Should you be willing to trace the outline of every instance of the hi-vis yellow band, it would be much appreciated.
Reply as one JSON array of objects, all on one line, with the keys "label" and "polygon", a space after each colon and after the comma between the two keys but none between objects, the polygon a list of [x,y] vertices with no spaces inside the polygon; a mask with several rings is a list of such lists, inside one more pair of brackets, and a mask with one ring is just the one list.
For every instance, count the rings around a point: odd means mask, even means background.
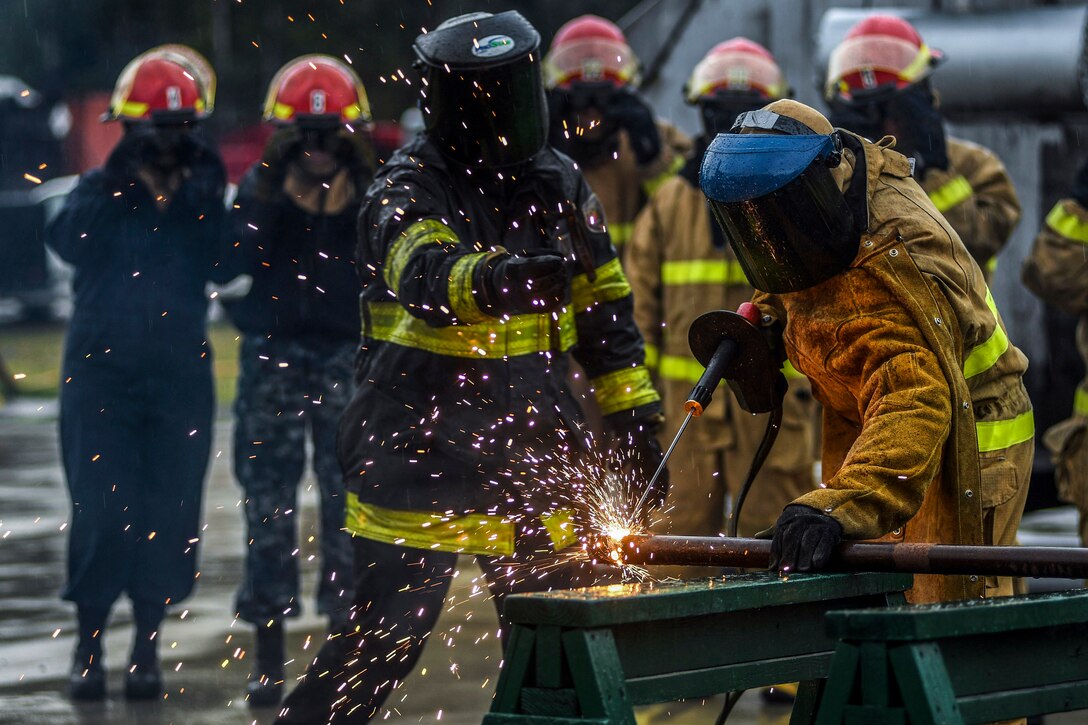
[{"label": "hi-vis yellow band", "polygon": [[659,401],[660,397],[653,385],[648,370],[643,365],[614,371],[589,380],[597,401],[603,415],[608,415]]},{"label": "hi-vis yellow band", "polygon": [[633,232],[634,222],[615,222],[617,223],[608,222],[607,227],[612,244],[618,249],[630,240]]},{"label": "hi-vis yellow band", "polygon": [[648,369],[656,371],[658,367],[660,356],[659,348],[655,345],[648,343],[644,343],[644,364]]},{"label": "hi-vis yellow band", "polygon": [[750,284],[738,261],[723,260],[699,260],[667,261],[662,264],[661,271],[661,280],[663,285],[670,286],[705,284]]},{"label": "hi-vis yellow band", "polygon": [[565,352],[577,343],[577,332],[573,313],[566,308],[556,313],[537,315],[533,314],[512,316],[505,320],[492,318],[476,324],[433,327],[412,315],[397,302],[365,302],[363,336],[374,339],[452,357],[500,359],[545,352]]},{"label": "hi-vis yellow band", "polygon": [[989,338],[984,342],[971,350],[964,362],[963,368],[965,378],[969,379],[990,369],[1007,350],[1010,342],[1001,326],[1001,321],[992,294],[987,290],[986,303],[995,319],[995,329]]},{"label": "hi-vis yellow band", "polygon": [[961,175],[956,177],[929,193],[929,198],[937,209],[942,213],[960,204],[973,196],[974,192],[966,178]]},{"label": "hi-vis yellow band", "polygon": [[402,275],[411,257],[418,248],[431,244],[456,243],[460,241],[456,233],[446,225],[435,219],[427,219],[412,223],[391,246],[385,258],[383,277],[386,284],[394,293],[398,293]]},{"label": "hi-vis yellow band", "polygon": [[[450,516],[438,513],[392,509],[362,502],[350,491],[347,495],[346,528],[352,534],[389,544],[427,550],[433,550],[476,555],[512,556],[515,550],[516,524],[511,519],[497,515],[473,514]],[[571,513],[565,509],[543,514],[541,519],[556,552],[577,543],[578,539]]]},{"label": "hi-vis yellow band", "polygon": [[[698,361],[691,357],[672,355],[664,355],[657,358],[655,349],[654,367],[647,361],[647,365],[656,370],[661,379],[674,382],[685,382],[693,384],[698,382],[705,369]],[[782,366],[781,371],[788,381],[803,378],[803,374],[796,370],[788,360]],[[648,351],[646,360],[650,361],[650,356]]]},{"label": "hi-vis yellow band", "polygon": [[1075,393],[1073,407],[1073,414],[1088,417],[1088,390],[1081,386],[1078,386]]},{"label": "hi-vis yellow band", "polygon": [[661,186],[670,178],[676,175],[683,167],[686,162],[682,156],[677,155],[671,162],[669,166],[665,171],[649,179],[645,180],[642,184],[643,191],[647,197],[652,197]]},{"label": "hi-vis yellow band", "polygon": [[996,421],[976,421],[976,430],[979,452],[990,452],[1005,449],[1017,444],[1030,440],[1034,435],[1034,424],[1033,411],[1030,410],[1011,419]]},{"label": "hi-vis yellow band", "polygon": [[488,256],[493,256],[488,252],[480,252],[462,255],[453,265],[449,277],[448,294],[452,310],[460,322],[468,324],[473,324],[485,321],[489,316],[480,309],[473,293],[474,274],[477,265],[484,262]]},{"label": "hi-vis yellow band", "polygon": [[1077,216],[1067,211],[1064,207],[1064,203],[1059,201],[1047,215],[1046,224],[1063,237],[1078,242],[1088,245],[1088,222],[1083,221]]},{"label": "hi-vis yellow band", "polygon": [[614,258],[595,269],[596,279],[591,283],[585,273],[574,276],[572,283],[572,305],[573,309],[580,312],[596,305],[624,298],[632,292],[627,279],[622,269],[618,258]]}]

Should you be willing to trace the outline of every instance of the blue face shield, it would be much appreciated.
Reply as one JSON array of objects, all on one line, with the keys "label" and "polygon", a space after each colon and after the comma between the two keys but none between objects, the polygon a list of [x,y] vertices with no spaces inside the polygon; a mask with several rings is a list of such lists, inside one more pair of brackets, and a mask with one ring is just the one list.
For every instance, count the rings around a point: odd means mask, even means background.
[{"label": "blue face shield", "polygon": [[759,290],[778,294],[798,291],[817,285],[846,269],[857,255],[858,237],[852,214],[830,171],[839,161],[841,149],[836,136],[810,133],[799,135],[721,134],[711,143],[703,159],[699,181],[714,214],[750,282]]}]

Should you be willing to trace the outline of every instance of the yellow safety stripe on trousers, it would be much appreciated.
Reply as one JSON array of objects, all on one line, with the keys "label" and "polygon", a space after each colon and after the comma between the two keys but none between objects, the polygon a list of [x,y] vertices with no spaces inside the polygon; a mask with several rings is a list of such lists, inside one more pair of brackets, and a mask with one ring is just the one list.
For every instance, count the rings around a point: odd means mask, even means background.
[{"label": "yellow safety stripe on trousers", "polygon": [[587,274],[583,273],[575,276],[572,281],[572,308],[578,311],[590,308],[597,304],[601,304],[624,298],[631,294],[631,288],[622,268],[618,258],[614,258],[595,269],[595,280],[590,282]]},{"label": "yellow safety stripe on trousers", "polygon": [[987,288],[986,299],[986,304],[993,315],[995,322],[995,327],[990,337],[984,342],[971,350],[964,362],[963,369],[965,378],[969,379],[990,369],[1008,349],[1009,341],[1005,332],[1002,328],[999,314],[991,293]]},{"label": "yellow safety stripe on trousers", "polygon": [[480,309],[473,293],[473,283],[476,266],[484,261],[492,253],[486,252],[480,252],[461,255],[454,263],[449,274],[448,294],[452,310],[460,322],[468,324],[475,324],[486,320],[489,316]]},{"label": "yellow safety stripe on trousers", "polygon": [[[516,523],[503,516],[485,514],[446,515],[438,513],[392,509],[362,502],[350,491],[346,503],[346,528],[352,534],[389,544],[421,549],[478,555],[511,556],[515,552]],[[541,515],[541,520],[556,552],[578,541],[571,512],[565,509]]]},{"label": "yellow safety stripe on trousers", "polygon": [[633,233],[634,226],[634,222],[617,222],[615,223],[607,223],[607,229],[614,247],[619,248],[629,241]]},{"label": "yellow safety stripe on trousers", "polygon": [[640,365],[611,372],[589,380],[597,401],[603,415],[608,415],[625,410],[633,409],[643,405],[659,401],[660,397],[653,385],[647,367]]},{"label": "yellow safety stripe on trousers", "polygon": [[1062,202],[1058,202],[1047,215],[1046,224],[1059,234],[1072,241],[1088,244],[1088,222],[1081,221],[1077,216],[1066,211]]},{"label": "yellow safety stripe on trousers", "polygon": [[668,286],[675,286],[693,284],[750,284],[739,262],[732,260],[685,260],[683,261],[667,261],[662,264],[661,271],[662,284]]},{"label": "yellow safety stripe on trousers", "polygon": [[1035,433],[1033,411],[1030,410],[1011,419],[995,421],[982,421],[976,422],[976,429],[979,452],[990,452],[1004,449],[1031,439]]},{"label": "yellow safety stripe on trousers", "polygon": [[397,302],[368,302],[364,311],[364,336],[440,355],[468,358],[502,359],[544,352],[565,352],[577,343],[577,331],[573,312],[566,308],[556,313],[537,315],[514,315],[505,320],[492,318],[476,324],[433,327],[413,316]]},{"label": "yellow safety stripe on trousers", "polygon": [[647,368],[651,370],[657,370],[659,364],[660,354],[659,349],[656,345],[648,343],[644,343],[644,363]]},{"label": "yellow safety stripe on trousers", "polygon": [[388,287],[396,293],[399,289],[401,277],[412,255],[421,247],[429,244],[458,243],[460,238],[446,225],[435,219],[426,219],[411,224],[391,246],[384,261],[383,279]]},{"label": "yellow safety stripe on trousers", "polygon": [[952,179],[928,194],[935,207],[942,213],[960,204],[973,196],[974,192],[966,178],[961,175]]},{"label": "yellow safety stripe on trousers", "polygon": [[652,197],[661,186],[669,179],[677,174],[683,167],[686,162],[685,158],[677,154],[670,163],[667,169],[661,173],[642,182],[642,188],[647,197]]},{"label": "yellow safety stripe on trousers", "polygon": [[[691,357],[664,355],[660,357],[658,373],[662,379],[678,382],[689,382],[693,384],[698,382],[705,369],[698,361]],[[781,371],[787,380],[805,378],[803,374],[796,370],[788,360],[782,366]]]},{"label": "yellow safety stripe on trousers", "polygon": [[1073,406],[1073,414],[1088,417],[1088,390],[1078,386],[1075,392]]}]

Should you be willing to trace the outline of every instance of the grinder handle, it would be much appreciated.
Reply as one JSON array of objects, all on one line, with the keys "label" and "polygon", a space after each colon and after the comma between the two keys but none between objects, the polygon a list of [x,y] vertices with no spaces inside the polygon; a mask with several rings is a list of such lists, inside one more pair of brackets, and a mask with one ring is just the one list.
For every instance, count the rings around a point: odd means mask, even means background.
[{"label": "grinder handle", "polygon": [[725,337],[719,344],[710,361],[697,383],[692,389],[684,406],[685,410],[696,417],[700,416],[711,401],[714,392],[724,376],[724,372],[731,364],[738,351],[739,347],[734,340]]}]

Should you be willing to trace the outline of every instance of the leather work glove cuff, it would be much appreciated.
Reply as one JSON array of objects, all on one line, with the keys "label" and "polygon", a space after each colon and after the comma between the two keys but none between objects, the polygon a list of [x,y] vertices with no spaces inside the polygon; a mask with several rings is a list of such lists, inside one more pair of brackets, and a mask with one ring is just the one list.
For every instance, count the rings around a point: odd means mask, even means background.
[{"label": "leather work glove cuff", "polygon": [[785,507],[777,520],[772,541],[770,568],[783,573],[806,572],[818,570],[826,566],[835,547],[841,542],[843,535],[842,525],[834,518],[819,510],[800,504],[792,504]]}]

